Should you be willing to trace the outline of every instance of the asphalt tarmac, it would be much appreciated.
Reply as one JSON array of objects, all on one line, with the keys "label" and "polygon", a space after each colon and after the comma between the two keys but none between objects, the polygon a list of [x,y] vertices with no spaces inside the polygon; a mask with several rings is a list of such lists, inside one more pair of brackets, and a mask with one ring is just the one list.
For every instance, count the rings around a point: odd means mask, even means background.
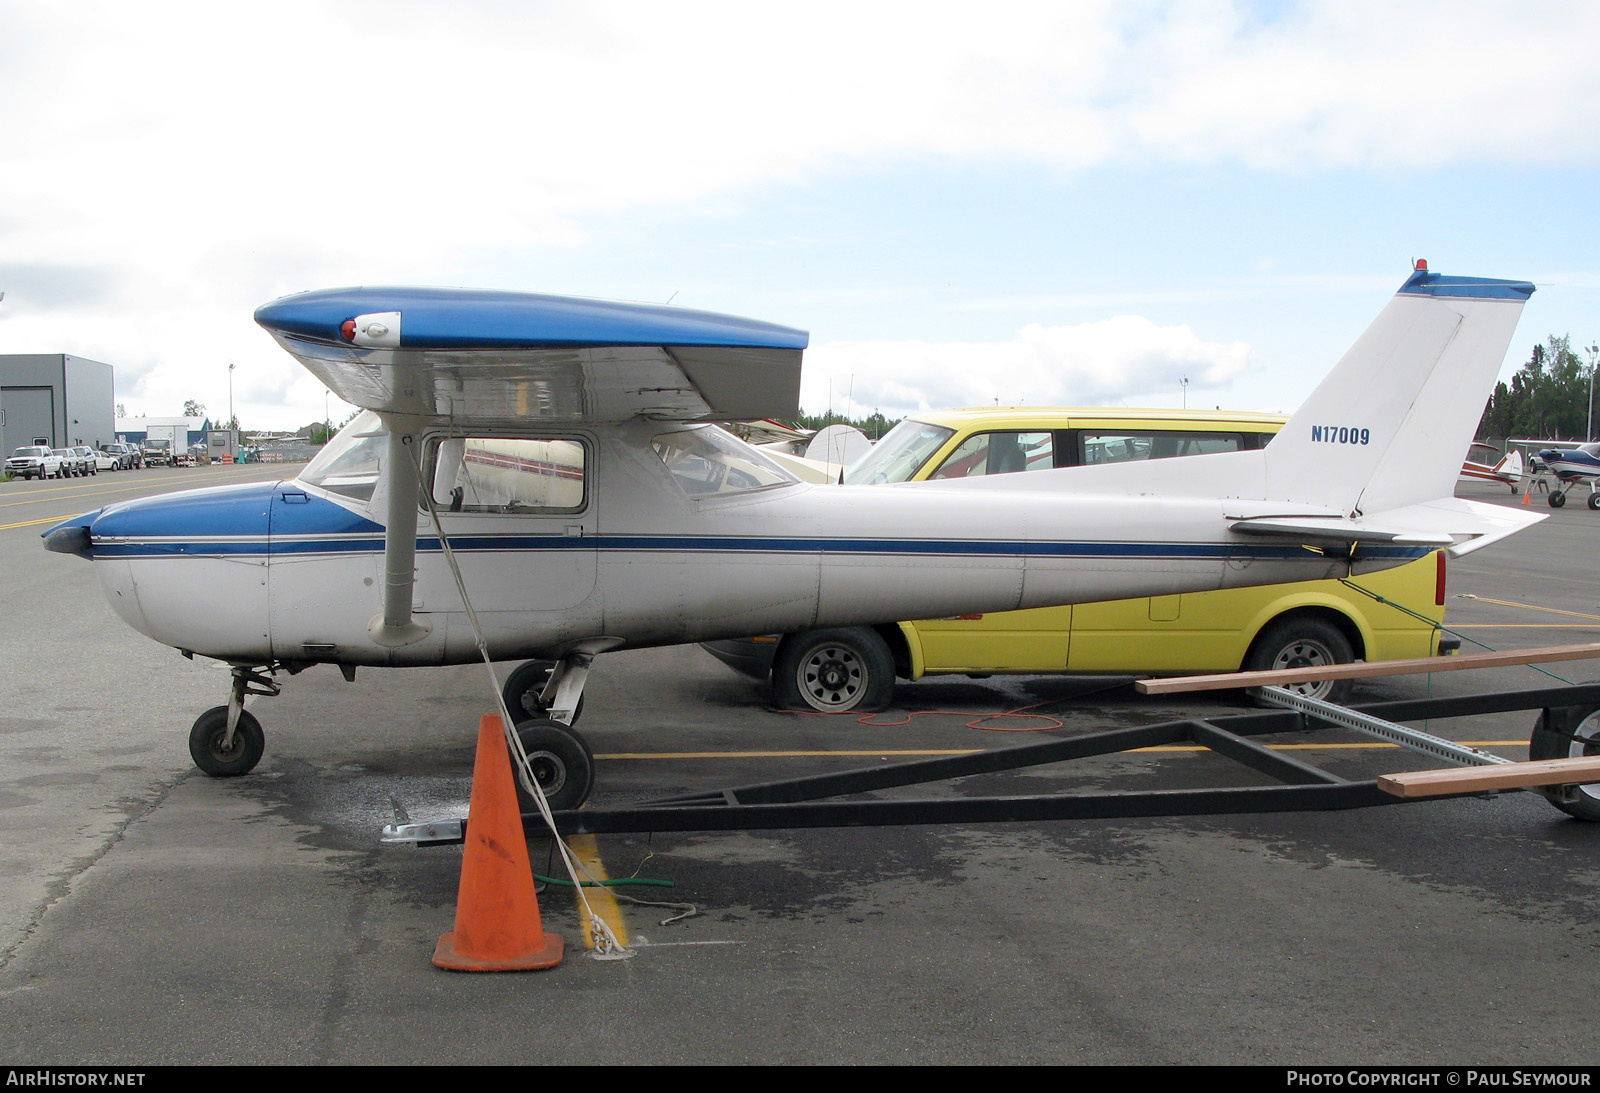
[{"label": "asphalt tarmac", "polygon": [[[328,667],[287,679],[282,697],[251,701],[267,733],[267,756],[250,777],[215,781],[192,769],[185,742],[194,717],[225,699],[228,673],[141,638],[112,615],[86,562],[40,548],[46,522],[141,493],[274,475],[268,467],[207,467],[0,485],[0,654],[5,664],[0,715],[0,1064],[371,1063],[929,1063],[1600,1064],[1590,1004],[1573,991],[1593,981],[1599,955],[1600,826],[1570,820],[1530,793],[1340,813],[1008,825],[604,836],[578,841],[599,871],[673,882],[617,892],[695,909],[618,903],[610,915],[634,955],[618,962],[588,956],[572,890],[549,886],[540,898],[546,928],[566,937],[567,959],[550,971],[501,975],[447,973],[429,963],[436,940],[452,926],[461,850],[383,846],[376,839],[397,798],[417,820],[464,813],[478,716],[492,704],[482,666],[361,672],[352,684]],[[867,720],[773,712],[764,691],[693,647],[606,655],[591,678],[582,725],[599,757],[595,806],[865,765],[917,753],[998,747],[1105,727],[1235,712],[1232,697],[1144,698],[1121,681],[1025,677],[902,683],[893,710]],[[1578,503],[1553,512],[1549,521],[1452,566],[1448,624],[1501,650],[1597,639],[1600,601],[1591,563],[1600,515]],[[1237,780],[1217,759],[1179,751],[918,789],[929,796],[1043,792],[1071,783],[1129,790]],[[1360,686],[1358,700],[1545,686],[1555,681],[1528,668],[1378,680]],[[1353,777],[1434,764],[1334,733],[1297,737],[1300,757]],[[1521,758],[1532,714],[1434,723],[1432,730]],[[1600,680],[1600,663],[1550,665],[1567,680]],[[1504,488],[1463,486],[1463,496],[1518,505]],[[532,841],[536,872],[557,873],[544,840]],[[1029,705],[1049,718],[982,719]]]}]

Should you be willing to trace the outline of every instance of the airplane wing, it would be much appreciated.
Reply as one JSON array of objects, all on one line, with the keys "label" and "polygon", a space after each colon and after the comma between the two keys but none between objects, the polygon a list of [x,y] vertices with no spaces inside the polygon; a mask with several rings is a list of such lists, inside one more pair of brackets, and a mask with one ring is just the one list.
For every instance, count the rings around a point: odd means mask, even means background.
[{"label": "airplane wing", "polygon": [[480,423],[546,421],[619,421],[640,416],[682,421],[755,419],[798,415],[801,354],[809,340],[806,332],[773,324],[688,309],[544,295],[454,289],[346,288],[294,294],[261,306],[254,319],[345,402],[384,413]]}]

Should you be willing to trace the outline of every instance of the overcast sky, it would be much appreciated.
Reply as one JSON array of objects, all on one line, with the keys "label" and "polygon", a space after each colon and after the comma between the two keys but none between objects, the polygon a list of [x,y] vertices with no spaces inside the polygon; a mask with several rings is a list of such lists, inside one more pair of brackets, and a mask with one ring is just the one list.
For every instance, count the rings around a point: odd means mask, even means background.
[{"label": "overcast sky", "polygon": [[1507,360],[1506,375],[1551,333],[1587,347],[1599,338],[1600,4],[1539,2],[1121,3],[656,3],[366,2],[251,5],[0,1],[0,352],[68,352],[114,364],[118,399],[134,414],[173,415],[192,397],[220,420],[232,402],[245,428],[292,428],[324,416],[324,389],[251,322],[255,306],[288,292],[353,284],[459,285],[674,303],[809,329],[804,406],[861,413],[990,403],[1180,405],[1292,410],[1423,256],[1439,272],[1533,279],[1538,285]]}]

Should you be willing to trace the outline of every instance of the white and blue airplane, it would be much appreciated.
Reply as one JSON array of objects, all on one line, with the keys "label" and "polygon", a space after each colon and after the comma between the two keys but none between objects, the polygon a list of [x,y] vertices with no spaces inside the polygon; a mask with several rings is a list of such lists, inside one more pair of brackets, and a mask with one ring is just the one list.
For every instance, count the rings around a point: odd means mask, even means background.
[{"label": "white and blue airplane", "polygon": [[1587,504],[1590,509],[1600,509],[1600,488],[1596,488],[1600,475],[1600,442],[1591,442],[1569,449],[1546,448],[1537,453],[1547,472],[1555,475],[1559,484],[1558,488],[1550,490],[1548,504],[1555,509],[1564,506],[1567,493],[1577,485],[1587,485],[1590,491]]},{"label": "white and blue airplane", "polygon": [[[395,667],[529,660],[508,678],[502,693],[553,807],[577,807],[593,784],[592,754],[571,727],[593,658],[612,650],[772,633],[872,627],[895,621],[1323,578],[1396,566],[1440,547],[1460,555],[1519,530],[1541,517],[1451,497],[1459,466],[1533,284],[1431,274],[1421,262],[1374,322],[1265,450],[888,487],[804,483],[709,422],[796,415],[804,331],[678,308],[496,292],[359,287],[303,293],[261,306],[255,320],[360,414],[293,480],[216,487],[115,504],[64,522],[44,534],[47,547],[89,559],[114,610],[135,629],[188,655],[215,658],[233,667],[230,698],[195,721],[189,750],[208,775],[244,775],[261,759],[265,737],[244,699],[281,690],[275,676],[317,665]],[[808,669],[830,679],[873,667],[822,659]]]}]

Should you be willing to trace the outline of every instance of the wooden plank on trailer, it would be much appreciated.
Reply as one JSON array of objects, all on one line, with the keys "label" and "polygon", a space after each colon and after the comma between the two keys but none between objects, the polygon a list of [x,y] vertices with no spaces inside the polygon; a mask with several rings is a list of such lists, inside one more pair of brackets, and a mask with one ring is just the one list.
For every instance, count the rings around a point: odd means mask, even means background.
[{"label": "wooden plank on trailer", "polygon": [[1193,691],[1268,686],[1332,679],[1365,678],[1452,671],[1587,659],[1600,657],[1600,643],[1577,644],[1487,653],[1467,654],[1375,662],[1365,662],[1290,669],[1239,672],[1137,680],[1136,690],[1146,694],[1166,694]]},{"label": "wooden plank on trailer", "polygon": [[1600,756],[1592,756],[1401,773],[1381,776],[1377,780],[1380,789],[1398,797],[1420,797],[1536,786],[1600,783]]}]

